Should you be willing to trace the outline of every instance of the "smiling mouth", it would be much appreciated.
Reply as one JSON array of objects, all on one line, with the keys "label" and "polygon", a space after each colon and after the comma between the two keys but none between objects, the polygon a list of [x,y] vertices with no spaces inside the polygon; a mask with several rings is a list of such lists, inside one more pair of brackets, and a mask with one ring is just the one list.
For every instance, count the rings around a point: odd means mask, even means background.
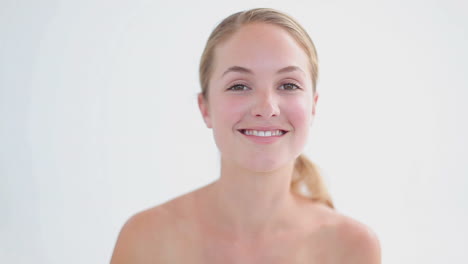
[{"label": "smiling mouth", "polygon": [[285,130],[279,130],[281,129],[276,130],[272,130],[264,131],[260,130],[244,129],[239,129],[238,131],[245,135],[250,136],[266,137],[281,136],[282,136],[289,132]]}]

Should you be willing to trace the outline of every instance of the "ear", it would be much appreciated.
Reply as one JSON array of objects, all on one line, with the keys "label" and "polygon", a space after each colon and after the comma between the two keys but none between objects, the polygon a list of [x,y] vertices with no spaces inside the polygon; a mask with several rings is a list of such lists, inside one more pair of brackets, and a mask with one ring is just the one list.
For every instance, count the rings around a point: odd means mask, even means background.
[{"label": "ear", "polygon": [[198,105],[204,121],[208,128],[212,128],[212,126],[211,119],[209,114],[208,103],[205,99],[202,93],[199,93],[198,96]]},{"label": "ear", "polygon": [[316,111],[316,107],[319,95],[318,96],[318,92],[315,92],[313,98],[313,102],[312,115],[315,116]]}]

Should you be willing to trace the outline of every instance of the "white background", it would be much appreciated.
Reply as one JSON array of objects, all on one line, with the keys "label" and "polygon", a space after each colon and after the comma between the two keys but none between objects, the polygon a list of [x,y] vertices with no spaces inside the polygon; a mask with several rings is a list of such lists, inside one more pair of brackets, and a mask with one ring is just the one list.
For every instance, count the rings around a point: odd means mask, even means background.
[{"label": "white background", "polygon": [[218,177],[218,154],[210,131],[204,126],[196,104],[199,59],[209,32],[228,14],[254,7],[273,7],[291,14],[307,29],[317,47],[320,62],[319,97],[317,115],[306,152],[321,168],[338,210],[370,226],[378,235],[382,245],[383,263],[467,263],[468,183],[468,105],[467,1],[345,1],[186,1],[52,1],[0,0],[0,263],[105,263],[109,261],[120,228],[131,215],[207,184]]}]

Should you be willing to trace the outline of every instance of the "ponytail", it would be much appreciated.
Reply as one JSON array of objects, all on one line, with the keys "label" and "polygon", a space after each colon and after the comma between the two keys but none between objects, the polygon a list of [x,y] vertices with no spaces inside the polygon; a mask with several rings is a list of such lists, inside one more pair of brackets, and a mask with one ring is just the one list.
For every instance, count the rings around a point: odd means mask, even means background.
[{"label": "ponytail", "polygon": [[[316,165],[303,154],[301,154],[296,160],[294,169],[293,178],[291,182],[291,190],[295,193],[306,197],[310,199],[324,204],[333,209],[334,207],[332,200],[323,180]],[[305,188],[307,193],[305,195],[301,189],[301,188]]]}]

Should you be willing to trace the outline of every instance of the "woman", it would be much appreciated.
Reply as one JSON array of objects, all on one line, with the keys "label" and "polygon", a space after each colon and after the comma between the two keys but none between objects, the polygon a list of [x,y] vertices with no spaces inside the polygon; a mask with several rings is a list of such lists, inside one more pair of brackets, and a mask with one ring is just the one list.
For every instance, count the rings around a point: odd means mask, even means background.
[{"label": "woman", "polygon": [[304,29],[292,17],[272,9],[253,9],[228,16],[216,27],[209,38],[202,56],[200,66],[200,79],[202,90],[198,98],[199,107],[207,127],[212,128],[216,144],[221,154],[221,172],[218,180],[206,186],[135,215],[122,228],[111,260],[111,264],[126,263],[346,263],[373,264],[380,263],[380,247],[377,237],[364,225],[335,211],[330,197],[314,165],[302,154],[315,113],[318,96],[316,89],[318,71],[315,47]]}]

